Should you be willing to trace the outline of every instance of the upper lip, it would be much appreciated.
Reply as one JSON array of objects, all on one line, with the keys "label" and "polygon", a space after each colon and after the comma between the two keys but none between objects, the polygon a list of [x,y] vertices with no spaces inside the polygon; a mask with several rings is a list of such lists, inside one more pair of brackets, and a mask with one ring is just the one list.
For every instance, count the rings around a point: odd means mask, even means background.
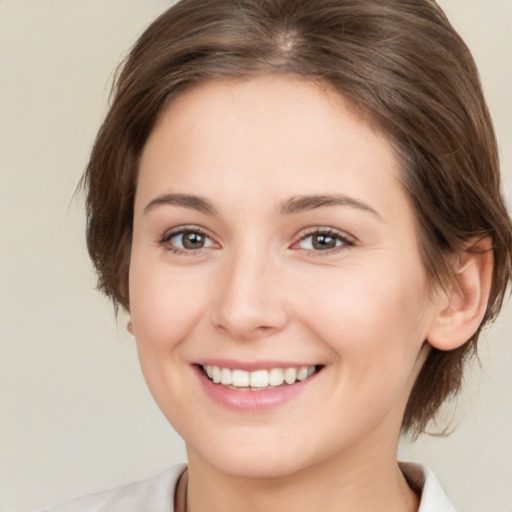
[{"label": "upper lip", "polygon": [[222,368],[235,369],[239,369],[247,371],[268,370],[275,368],[280,368],[284,369],[289,368],[296,368],[318,366],[318,363],[312,363],[302,362],[298,363],[295,361],[271,360],[259,361],[245,361],[221,359],[207,359],[196,362],[197,365],[204,366],[216,366]]}]

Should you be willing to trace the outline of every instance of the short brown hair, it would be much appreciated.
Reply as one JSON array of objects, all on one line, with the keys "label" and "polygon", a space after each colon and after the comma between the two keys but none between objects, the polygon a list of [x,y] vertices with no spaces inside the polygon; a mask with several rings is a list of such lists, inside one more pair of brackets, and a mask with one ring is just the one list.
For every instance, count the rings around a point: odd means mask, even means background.
[{"label": "short brown hair", "polygon": [[496,140],[474,62],[467,48],[434,0],[181,0],[154,21],[135,44],[114,84],[111,107],[97,137],[83,182],[87,190],[87,245],[99,277],[98,287],[118,305],[129,311],[128,278],[134,199],[140,155],[160,113],[181,91],[209,80],[244,78],[271,73],[293,74],[328,85],[348,99],[361,114],[388,137],[402,163],[402,182],[414,208],[418,226],[421,254],[431,282],[439,284],[450,274],[446,256],[461,249],[464,242],[477,236],[492,238],[495,265],[492,288],[485,317],[479,329],[465,345],[453,351],[431,351],[414,386],[403,419],[402,431],[417,434],[424,430],[445,399],[459,390],[467,357],[475,352],[481,327],[496,316],[502,304],[511,275],[512,229],[500,189],[499,163]]}]

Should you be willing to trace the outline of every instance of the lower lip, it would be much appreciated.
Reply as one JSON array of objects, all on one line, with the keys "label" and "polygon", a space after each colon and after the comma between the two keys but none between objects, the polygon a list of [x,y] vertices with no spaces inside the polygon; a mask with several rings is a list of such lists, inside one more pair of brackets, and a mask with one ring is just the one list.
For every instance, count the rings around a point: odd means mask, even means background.
[{"label": "lower lip", "polygon": [[303,381],[299,381],[294,384],[280,386],[272,389],[257,391],[246,391],[230,389],[222,385],[214,383],[206,377],[200,368],[196,366],[195,368],[201,384],[209,397],[219,404],[229,409],[237,411],[256,412],[268,411],[286,403],[301,393],[316,380],[317,373]]}]

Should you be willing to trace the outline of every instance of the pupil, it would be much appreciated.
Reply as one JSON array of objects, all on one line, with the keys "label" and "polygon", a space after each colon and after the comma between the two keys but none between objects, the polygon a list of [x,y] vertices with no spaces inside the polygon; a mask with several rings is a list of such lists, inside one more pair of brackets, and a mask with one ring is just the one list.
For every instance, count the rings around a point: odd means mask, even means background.
[{"label": "pupil", "polygon": [[329,235],[317,235],[313,237],[313,247],[316,249],[323,250],[330,249],[335,247],[335,238]]},{"label": "pupil", "polygon": [[187,249],[195,249],[200,248],[204,246],[204,236],[198,233],[188,233],[183,236],[183,246]]}]

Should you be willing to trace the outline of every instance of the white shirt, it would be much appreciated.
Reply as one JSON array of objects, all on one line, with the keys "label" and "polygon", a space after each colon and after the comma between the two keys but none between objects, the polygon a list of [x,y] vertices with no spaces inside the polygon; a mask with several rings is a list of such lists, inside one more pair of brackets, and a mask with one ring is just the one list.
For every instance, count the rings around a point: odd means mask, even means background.
[{"label": "white shirt", "polygon": [[[185,463],[172,467],[152,478],[128,484],[109,490],[93,493],[39,512],[174,512],[174,498],[176,485],[180,476],[186,467]],[[416,487],[422,490],[421,503],[418,512],[456,512],[455,508],[445,494],[439,482],[431,470],[420,464],[400,462],[400,468],[408,480]]]}]

